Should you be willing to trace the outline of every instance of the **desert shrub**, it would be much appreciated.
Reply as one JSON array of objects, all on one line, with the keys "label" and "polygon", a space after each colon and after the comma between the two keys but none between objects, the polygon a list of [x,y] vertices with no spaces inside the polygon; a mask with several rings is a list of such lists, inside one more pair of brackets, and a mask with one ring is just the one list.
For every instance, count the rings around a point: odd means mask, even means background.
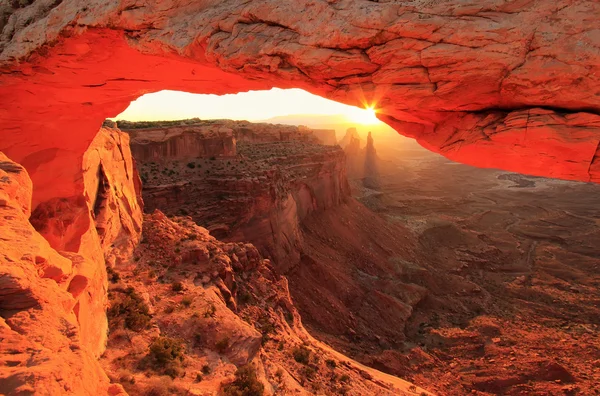
[{"label": "desert shrub", "polygon": [[334,369],[338,366],[337,365],[335,361],[331,359],[327,359],[325,362],[328,368]]},{"label": "desert shrub", "polygon": [[408,389],[409,389],[409,391],[414,393],[418,390],[417,389],[415,385],[410,385]]},{"label": "desert shrub", "polygon": [[304,378],[310,381],[314,379],[314,377],[317,372],[317,371],[316,367],[307,365],[302,368],[301,372]]},{"label": "desert shrub", "polygon": [[210,374],[211,370],[210,366],[206,364],[204,365],[203,365],[202,369],[202,373],[206,374]]},{"label": "desert shrub", "polygon": [[209,159],[212,161],[216,160],[216,157],[215,156],[211,156]]},{"label": "desert shrub", "polygon": [[107,272],[108,280],[112,282],[112,283],[116,283],[119,282],[120,278],[120,276],[113,268],[109,267],[106,268]]},{"label": "desert shrub", "polygon": [[346,383],[350,381],[350,377],[346,374],[345,374],[340,377],[340,381]]},{"label": "desert shrub", "polygon": [[175,292],[179,292],[183,290],[183,285],[181,282],[177,281],[176,281],[171,284],[171,290]]},{"label": "desert shrub", "polygon": [[194,169],[196,166],[197,165],[193,162],[189,162],[188,164],[187,162],[187,167],[191,169]]},{"label": "desert shrub", "polygon": [[238,299],[238,303],[242,304],[246,304],[251,301],[252,297],[252,295],[248,292],[244,290],[241,290],[237,295]]},{"label": "desert shrub", "polygon": [[125,327],[134,331],[140,331],[146,329],[149,325],[151,320],[151,316],[149,313],[149,308],[143,299],[136,293],[134,289],[130,287],[126,291],[126,295],[121,301],[114,303],[108,311],[107,314],[111,327],[118,327],[118,324],[122,321]]},{"label": "desert shrub", "polygon": [[229,338],[227,337],[224,338],[216,342],[215,346],[217,351],[220,353],[224,353],[227,349],[229,346]]},{"label": "desert shrub", "polygon": [[168,337],[158,337],[151,343],[149,348],[148,359],[152,367],[156,371],[161,372],[174,378],[180,374],[181,370],[181,366],[185,356],[185,348],[183,344],[180,340]]},{"label": "desert shrub", "polygon": [[264,393],[264,385],[257,379],[256,370],[250,363],[246,365],[238,368],[235,374],[236,379],[231,383],[225,386],[223,390],[226,396],[262,396]]},{"label": "desert shrub", "polygon": [[186,296],[182,299],[181,304],[186,307],[190,307],[193,302],[193,298],[188,296]]},{"label": "desert shrub", "polygon": [[203,377],[201,373],[197,373],[196,376],[196,382],[201,382],[203,379]]},{"label": "desert shrub", "polygon": [[175,308],[173,305],[168,305],[167,307],[166,305],[164,312],[168,314],[170,314],[174,312]]},{"label": "desert shrub", "polygon": [[296,347],[292,350],[292,354],[296,362],[307,365],[309,363],[310,355],[311,354],[310,350],[303,345],[302,346]]},{"label": "desert shrub", "polygon": [[193,338],[195,347],[196,346],[201,346],[204,338],[201,332],[197,331],[196,333],[195,331]]}]

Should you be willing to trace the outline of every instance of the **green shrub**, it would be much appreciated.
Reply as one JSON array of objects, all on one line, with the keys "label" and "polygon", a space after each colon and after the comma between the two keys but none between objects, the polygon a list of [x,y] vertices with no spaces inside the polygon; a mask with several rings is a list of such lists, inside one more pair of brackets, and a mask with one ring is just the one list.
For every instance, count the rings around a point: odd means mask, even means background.
[{"label": "green shrub", "polygon": [[264,393],[264,385],[258,380],[254,366],[248,364],[239,368],[238,368],[235,374],[236,379],[231,383],[225,386],[223,390],[226,396],[262,396]]},{"label": "green shrub", "polygon": [[126,291],[126,296],[119,302],[114,303],[108,311],[107,316],[112,327],[117,327],[120,322],[122,321],[125,327],[134,331],[140,331],[148,328],[152,317],[149,313],[149,308],[143,299],[136,293],[134,289],[130,287]]},{"label": "green shrub", "polygon": [[188,296],[187,296],[182,299],[181,304],[186,307],[190,307],[193,302],[193,298]]},{"label": "green shrub", "polygon": [[309,363],[310,355],[311,354],[310,350],[303,345],[293,349],[292,354],[296,362],[307,365]]},{"label": "green shrub", "polygon": [[215,346],[217,351],[220,353],[224,353],[227,349],[229,346],[229,338],[227,337],[224,338],[216,342]]},{"label": "green shrub", "polygon": [[112,283],[116,283],[120,281],[120,276],[113,268],[109,267],[107,267],[106,270],[107,270],[108,280],[112,282]]},{"label": "green shrub", "polygon": [[168,337],[159,337],[153,341],[149,348],[148,358],[152,366],[155,370],[171,376],[173,378],[177,377],[181,371],[181,365],[185,356],[185,349],[183,344],[180,340]]},{"label": "green shrub", "polygon": [[307,365],[302,368],[301,372],[304,378],[305,378],[310,381],[313,380],[315,375],[316,375],[317,371],[316,367]]}]

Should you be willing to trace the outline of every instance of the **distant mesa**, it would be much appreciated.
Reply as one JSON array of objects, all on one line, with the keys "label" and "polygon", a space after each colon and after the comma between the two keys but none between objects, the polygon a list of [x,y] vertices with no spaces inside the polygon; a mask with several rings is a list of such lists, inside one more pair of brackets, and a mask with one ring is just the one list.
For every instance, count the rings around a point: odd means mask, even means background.
[{"label": "distant mesa", "polygon": [[189,158],[232,157],[237,156],[237,146],[238,142],[259,143],[283,141],[298,141],[329,145],[336,145],[335,130],[321,129],[313,129],[303,126],[276,125],[265,123],[253,123],[246,121],[220,120],[201,120],[197,118],[173,121],[139,122],[117,121],[118,128],[130,135],[133,155],[139,161],[157,161],[176,160]]}]

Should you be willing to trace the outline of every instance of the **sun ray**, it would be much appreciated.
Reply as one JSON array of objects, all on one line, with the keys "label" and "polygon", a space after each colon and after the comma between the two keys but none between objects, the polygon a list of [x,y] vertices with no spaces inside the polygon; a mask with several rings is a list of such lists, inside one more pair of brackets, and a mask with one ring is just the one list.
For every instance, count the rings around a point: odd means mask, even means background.
[{"label": "sun ray", "polygon": [[350,120],[357,123],[364,125],[376,125],[382,123],[377,117],[377,110],[373,107],[370,106],[365,108],[353,108],[347,115]]}]

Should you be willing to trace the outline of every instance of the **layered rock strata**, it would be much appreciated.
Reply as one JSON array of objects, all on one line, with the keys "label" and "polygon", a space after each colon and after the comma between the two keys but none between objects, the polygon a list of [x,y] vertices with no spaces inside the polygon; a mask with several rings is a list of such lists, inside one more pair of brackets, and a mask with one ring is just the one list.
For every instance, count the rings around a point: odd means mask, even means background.
[{"label": "layered rock strata", "polygon": [[120,262],[127,257],[137,243],[141,229],[141,208],[138,203],[139,183],[130,154],[127,135],[111,129],[102,129],[85,153],[81,166],[81,176],[87,189],[83,198],[49,200],[31,212],[31,182],[24,168],[1,155],[2,186],[0,209],[3,213],[1,240],[0,277],[3,283],[0,301],[3,340],[0,354],[3,364],[0,374],[1,389],[9,394],[36,392],[40,394],[106,394],[110,388],[108,379],[96,360],[104,352],[107,329],[106,315],[107,291],[106,263]]},{"label": "layered rock strata", "polygon": [[[159,209],[170,215],[179,214],[189,215],[199,224],[203,224],[215,235],[226,240],[249,241],[257,245],[265,255],[272,258],[283,271],[298,263],[302,249],[302,238],[299,227],[303,219],[311,213],[325,210],[341,203],[350,195],[345,170],[345,155],[338,146],[327,146],[299,141],[284,141],[254,144],[243,141],[237,144],[238,156],[234,158],[207,158],[190,161],[185,159],[163,163],[139,161],[144,188],[144,200],[148,211]],[[135,141],[132,141],[133,152],[137,151]]]}]

